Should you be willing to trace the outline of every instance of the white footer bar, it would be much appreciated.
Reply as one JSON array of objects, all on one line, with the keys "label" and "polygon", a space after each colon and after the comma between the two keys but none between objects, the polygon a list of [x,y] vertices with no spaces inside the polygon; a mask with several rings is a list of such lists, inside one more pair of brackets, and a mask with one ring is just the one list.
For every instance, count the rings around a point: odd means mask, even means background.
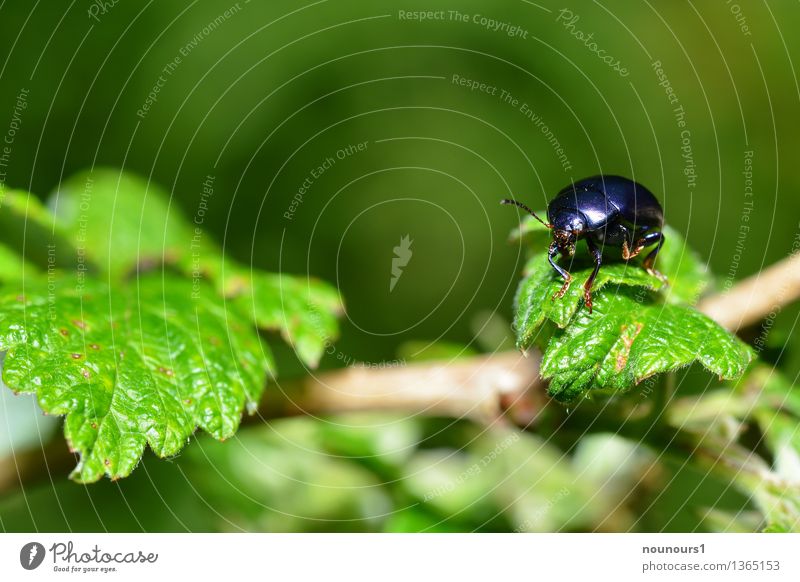
[{"label": "white footer bar", "polygon": [[0,580],[145,580],[153,576],[175,576],[174,581],[211,579],[235,582],[253,579],[276,580],[373,581],[482,580],[493,582],[500,580],[574,579],[585,575],[587,580],[756,580],[761,581],[800,580],[800,534],[346,534],[1,534],[0,539]]}]

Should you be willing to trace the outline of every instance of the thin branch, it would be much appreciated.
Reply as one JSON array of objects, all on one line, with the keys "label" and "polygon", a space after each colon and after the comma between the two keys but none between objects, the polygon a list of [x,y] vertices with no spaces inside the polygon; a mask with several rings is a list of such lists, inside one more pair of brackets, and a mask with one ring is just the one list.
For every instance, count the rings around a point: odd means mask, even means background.
[{"label": "thin branch", "polygon": [[454,360],[425,362],[388,368],[352,367],[309,376],[291,383],[279,382],[277,387],[283,395],[282,401],[266,400],[260,411],[262,415],[270,417],[298,414],[331,414],[356,411],[375,410],[444,416],[459,418],[466,417],[481,422],[492,422],[503,416],[522,426],[529,424],[542,404],[543,393],[538,372],[539,356],[532,353],[530,357],[523,357],[519,352],[513,351]]},{"label": "thin branch", "polygon": [[736,331],[753,324],[778,311],[785,305],[800,299],[800,253],[796,253],[787,258],[740,282],[727,292],[714,295],[702,301],[699,305],[700,310],[729,330]]}]

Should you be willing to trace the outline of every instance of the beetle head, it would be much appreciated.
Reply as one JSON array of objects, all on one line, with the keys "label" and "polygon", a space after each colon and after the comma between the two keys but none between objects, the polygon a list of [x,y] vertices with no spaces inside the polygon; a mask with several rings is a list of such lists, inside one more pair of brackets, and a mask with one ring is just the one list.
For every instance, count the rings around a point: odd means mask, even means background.
[{"label": "beetle head", "polygon": [[575,251],[575,244],[578,239],[586,227],[585,220],[581,214],[576,211],[569,211],[561,210],[557,215],[553,217],[553,238],[558,248],[563,251],[567,251],[572,256]]},{"label": "beetle head", "polygon": [[553,231],[553,238],[555,247],[563,254],[573,256],[575,252],[577,236],[573,232],[565,230],[555,229]]}]

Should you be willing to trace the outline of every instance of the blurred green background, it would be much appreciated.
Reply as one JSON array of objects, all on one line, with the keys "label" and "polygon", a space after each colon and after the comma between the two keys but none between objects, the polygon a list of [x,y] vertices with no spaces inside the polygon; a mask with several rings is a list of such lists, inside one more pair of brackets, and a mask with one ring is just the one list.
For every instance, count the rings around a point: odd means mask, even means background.
[{"label": "blurred green background", "polygon": [[[270,270],[319,276],[338,285],[349,308],[337,349],[351,359],[374,363],[396,359],[407,341],[444,341],[486,349],[474,343],[474,325],[489,311],[508,319],[524,253],[506,240],[520,215],[497,202],[511,194],[537,208],[568,182],[602,172],[632,176],[662,199],[668,223],[679,229],[726,286],[787,255],[798,232],[800,88],[793,62],[800,58],[800,42],[792,26],[800,17],[797,3],[668,2],[644,3],[458,2],[128,2],[16,2],[0,6],[0,134],[11,124],[21,91],[26,95],[2,183],[47,197],[66,177],[92,166],[115,166],[144,175],[173,192],[173,209],[195,217],[206,176],[215,176],[215,190],[204,224],[235,258]],[[651,472],[648,453],[615,441],[604,449],[608,466],[622,459],[629,464],[612,487],[603,468],[579,463],[592,456],[590,438],[568,457],[535,434],[512,443],[514,454],[461,482],[459,477],[508,436],[463,422],[362,416],[321,420],[295,419],[246,428],[236,442],[221,445],[202,439],[172,463],[150,459],[127,481],[79,487],[55,472],[51,483],[0,498],[0,524],[4,530],[449,530],[703,530],[700,507],[742,508],[747,501],[710,477],[664,467]],[[800,369],[797,341],[790,342],[798,313],[796,306],[778,314],[763,356],[794,377]],[[413,256],[393,291],[389,287],[393,249],[406,234],[413,240]],[[280,368],[289,376],[304,372],[286,349]],[[627,494],[664,471],[655,493]],[[621,62],[625,76],[604,62],[594,49]],[[436,19],[414,20],[414,11],[436,11]],[[323,369],[342,365],[334,355],[322,361]],[[605,483],[602,499],[595,499],[596,483]],[[427,497],[454,482],[453,491]]]}]

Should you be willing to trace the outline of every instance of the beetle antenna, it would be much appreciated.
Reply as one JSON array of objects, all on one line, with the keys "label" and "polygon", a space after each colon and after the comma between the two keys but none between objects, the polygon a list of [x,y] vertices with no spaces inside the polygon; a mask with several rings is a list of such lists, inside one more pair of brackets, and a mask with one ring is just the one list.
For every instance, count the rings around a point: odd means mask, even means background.
[{"label": "beetle antenna", "polygon": [[535,214],[529,207],[519,201],[508,199],[501,200],[501,204],[507,204],[515,205],[522,209],[526,211],[547,228],[552,229],[553,225],[544,221]]}]

